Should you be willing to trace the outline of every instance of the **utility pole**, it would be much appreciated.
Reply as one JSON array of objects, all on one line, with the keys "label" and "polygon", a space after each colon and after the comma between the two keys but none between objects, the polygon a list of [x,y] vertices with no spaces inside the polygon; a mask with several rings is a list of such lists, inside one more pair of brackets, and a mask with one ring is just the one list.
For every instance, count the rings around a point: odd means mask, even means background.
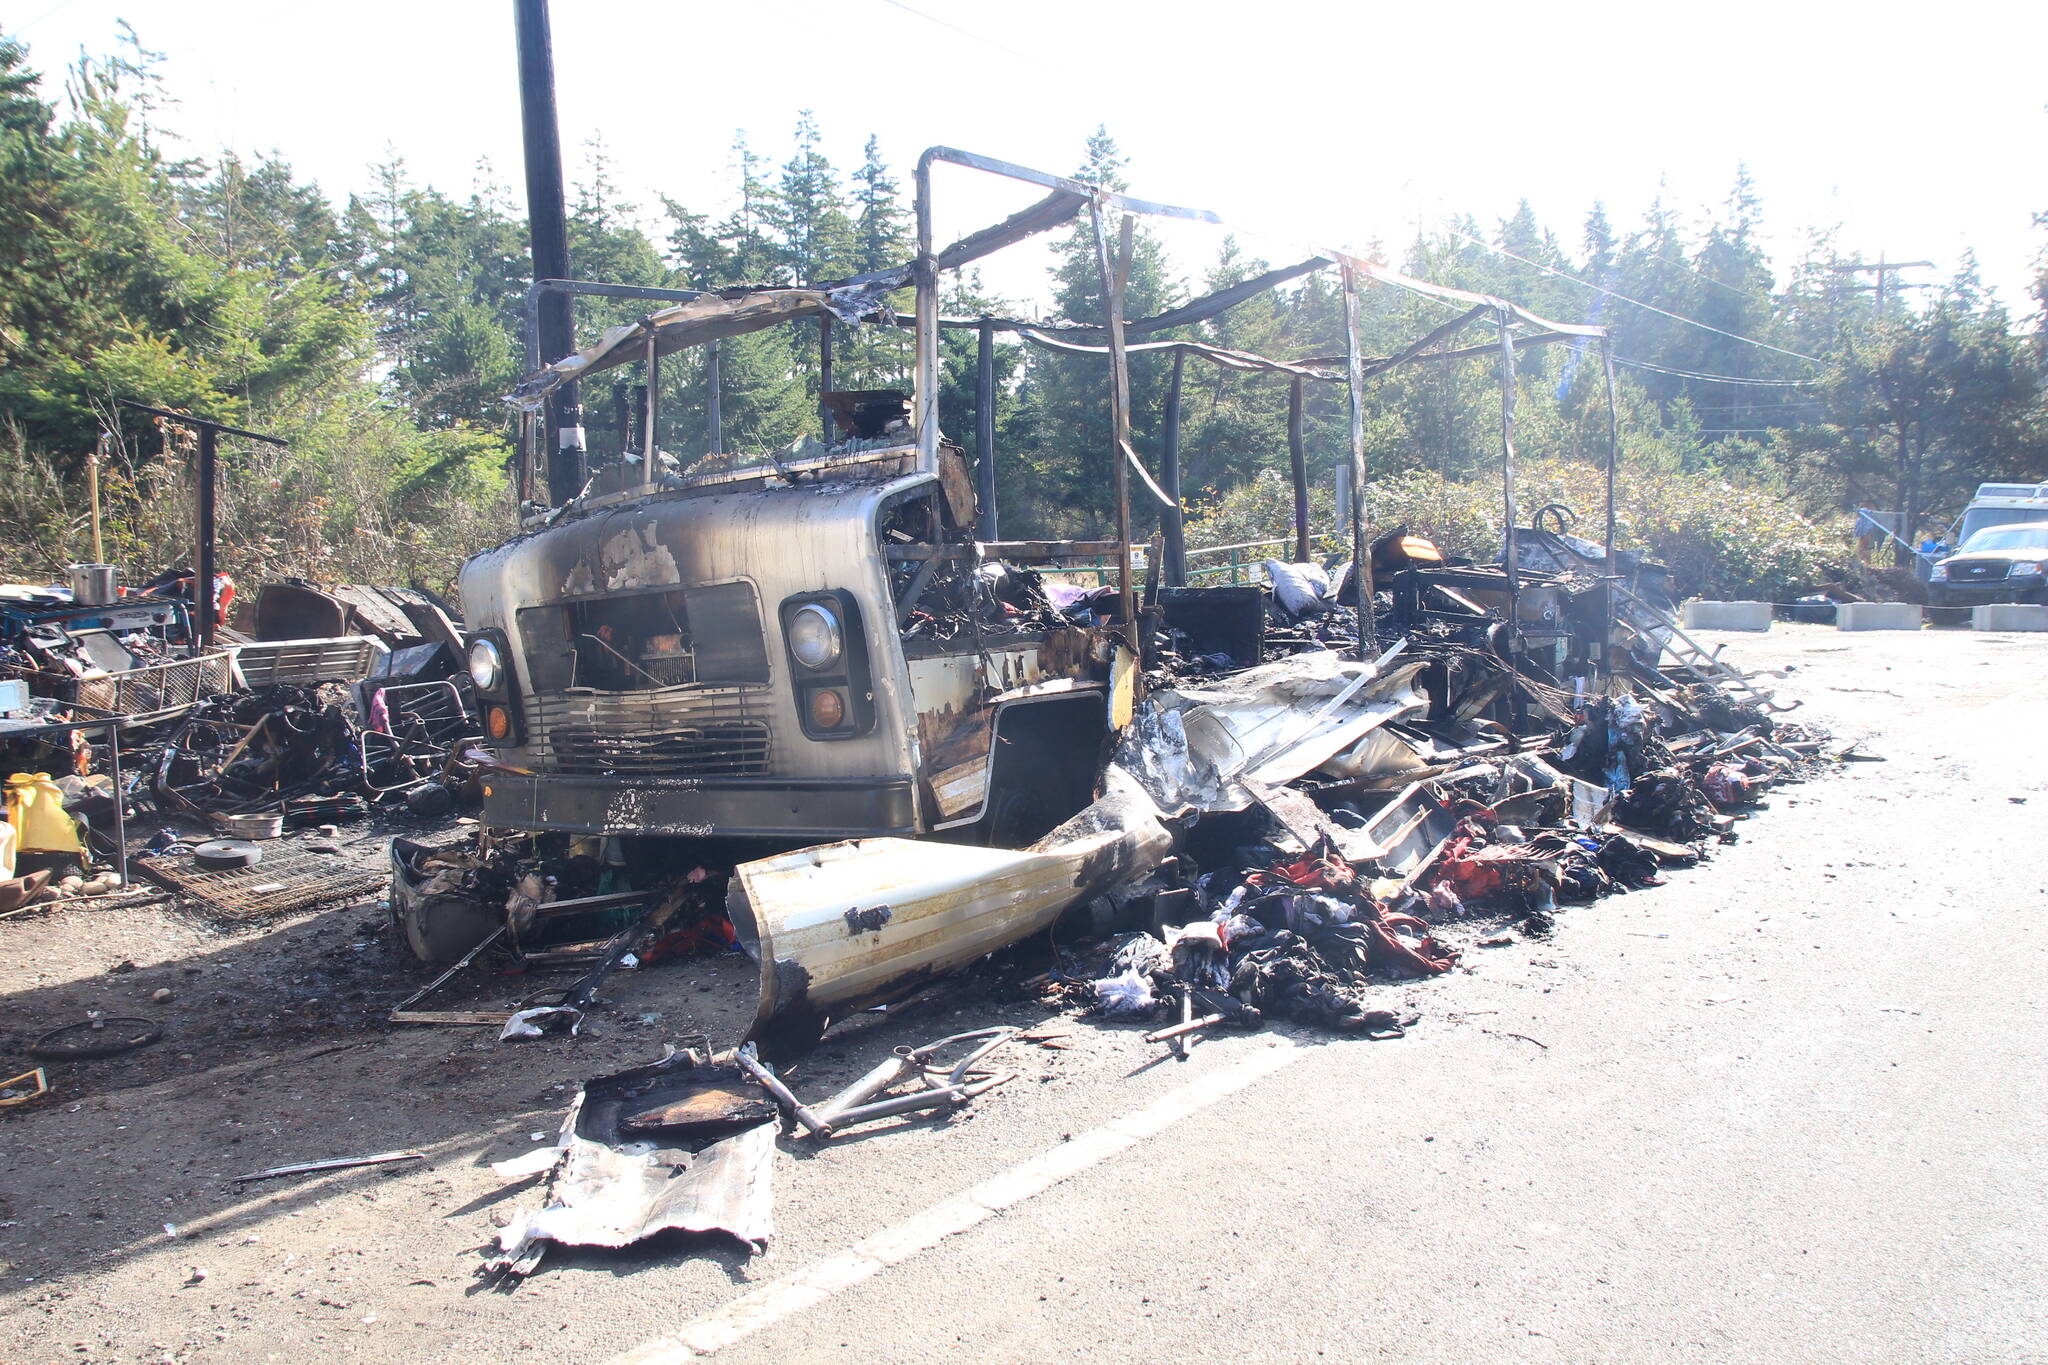
[{"label": "utility pole", "polygon": [[[554,77],[547,0],[514,0],[530,236],[535,280],[570,278],[561,150],[555,100]],[[555,439],[546,456],[550,502],[564,505],[580,491],[584,480],[585,442],[578,386],[573,380],[560,386],[550,401]],[[575,352],[572,304],[567,294],[549,293],[539,301],[540,355],[528,358],[530,364],[545,365]]]},{"label": "utility pole", "polygon": [[[1917,470],[1909,463],[1904,434],[1900,431],[1896,456],[1894,511],[1894,563],[1901,566],[1912,561],[1911,545],[1914,529],[1909,523],[1917,519],[1916,496]],[[1874,284],[1851,284],[1844,287],[1854,291],[1873,290],[1876,314],[1883,317],[1889,296],[1893,290],[1930,287],[1927,283],[1895,281],[1893,277],[1902,270],[1933,267],[1932,261],[1888,262],[1881,251],[1878,263],[1850,265],[1835,264],[1830,269],[1840,275],[1875,274]]]},{"label": "utility pole", "polygon": [[1845,287],[1855,291],[1872,290],[1875,294],[1875,307],[1879,314],[1883,313],[1890,293],[1897,289],[1931,287],[1924,283],[1893,282],[1893,277],[1902,270],[1933,267],[1932,261],[1887,262],[1881,251],[1878,263],[1850,265],[1836,264],[1830,267],[1834,273],[1848,275],[1867,273],[1876,274],[1875,284],[1852,284]]}]

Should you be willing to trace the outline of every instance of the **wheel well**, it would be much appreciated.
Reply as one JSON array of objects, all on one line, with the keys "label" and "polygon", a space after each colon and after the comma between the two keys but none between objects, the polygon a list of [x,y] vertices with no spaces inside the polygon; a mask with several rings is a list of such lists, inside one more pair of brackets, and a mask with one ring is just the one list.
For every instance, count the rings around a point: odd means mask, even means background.
[{"label": "wheel well", "polygon": [[1056,826],[1092,801],[1108,732],[1102,696],[1089,693],[1011,705],[999,712],[991,739],[991,768],[986,810],[991,816],[1006,796],[1028,786]]}]

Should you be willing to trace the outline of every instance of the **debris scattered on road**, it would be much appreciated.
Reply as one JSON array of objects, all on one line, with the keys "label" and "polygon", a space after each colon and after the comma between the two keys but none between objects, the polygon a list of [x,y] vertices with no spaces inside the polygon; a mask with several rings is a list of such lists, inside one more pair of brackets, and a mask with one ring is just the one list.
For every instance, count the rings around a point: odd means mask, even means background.
[{"label": "debris scattered on road", "polygon": [[9,1107],[23,1105],[45,1096],[50,1092],[45,1069],[38,1067],[4,1080],[0,1080],[0,1107]]},{"label": "debris scattered on road", "polygon": [[[564,1118],[557,1145],[493,1168],[507,1180],[550,1172],[544,1206],[520,1210],[497,1236],[497,1253],[486,1260],[485,1269],[516,1278],[534,1273],[550,1244],[622,1247],[667,1230],[725,1234],[758,1255],[772,1238],[772,1188],[776,1127],[771,1115],[762,1120],[733,1083],[739,1073],[732,1067],[712,1067],[694,1053],[684,1051],[647,1066],[587,1081]],[[657,1122],[652,1111],[680,1104],[675,1124]]]},{"label": "debris scattered on road", "polygon": [[113,1057],[158,1041],[164,1032],[161,1024],[145,1018],[107,1017],[94,1011],[86,1020],[53,1028],[36,1038],[26,1049],[30,1056],[46,1061],[69,1061]]},{"label": "debris scattered on road", "polygon": [[389,1164],[402,1161],[424,1160],[424,1153],[416,1150],[399,1150],[358,1157],[327,1159],[282,1165],[234,1177],[235,1183],[251,1183],[285,1176]]}]

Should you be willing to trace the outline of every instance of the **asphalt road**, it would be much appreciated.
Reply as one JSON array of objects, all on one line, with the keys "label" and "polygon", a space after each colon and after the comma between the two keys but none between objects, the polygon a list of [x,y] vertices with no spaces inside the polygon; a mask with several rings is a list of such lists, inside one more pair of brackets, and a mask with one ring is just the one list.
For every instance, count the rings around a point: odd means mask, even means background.
[{"label": "asphalt road", "polygon": [[[1306,1033],[1220,1038],[1164,1063],[1132,1033],[1074,1024],[1070,1048],[1028,1050],[1023,1078],[948,1125],[906,1127],[778,1158],[777,1245],[752,1261],[713,1243],[559,1257],[511,1293],[485,1289],[471,1274],[492,1214],[532,1191],[497,1194],[484,1162],[522,1149],[542,1107],[438,1145],[425,1167],[335,1176],[293,1193],[256,1191],[169,1239],[157,1229],[172,1199],[136,1198],[133,1236],[89,1267],[4,1284],[0,1357],[12,1360],[669,1360],[711,1343],[726,1361],[1723,1361],[2048,1362],[2047,981],[2048,636],[1857,634],[1782,626],[1767,636],[1727,636],[1732,657],[1797,670],[1778,686],[1811,716],[1887,757],[1777,794],[1712,861],[1663,887],[1566,910],[1551,938],[1471,952],[1458,973],[1399,992],[1423,1022],[1398,1042],[1329,1041]],[[988,1006],[963,996],[854,1033],[819,1061],[815,1089],[863,1069],[885,1045],[988,1022]],[[574,1042],[555,1042],[564,1078],[579,1076]]]}]

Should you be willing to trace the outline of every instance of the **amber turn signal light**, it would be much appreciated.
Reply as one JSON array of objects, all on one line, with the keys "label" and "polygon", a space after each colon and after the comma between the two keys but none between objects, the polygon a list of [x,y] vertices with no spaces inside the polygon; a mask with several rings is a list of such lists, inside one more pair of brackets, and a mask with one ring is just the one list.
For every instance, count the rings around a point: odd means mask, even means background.
[{"label": "amber turn signal light", "polygon": [[511,718],[507,709],[501,706],[488,706],[485,713],[486,730],[490,738],[495,741],[504,741],[511,733]]},{"label": "amber turn signal light", "polygon": [[812,693],[810,704],[810,717],[814,727],[822,730],[837,729],[845,720],[845,701],[841,692],[835,689],[818,689]]}]

